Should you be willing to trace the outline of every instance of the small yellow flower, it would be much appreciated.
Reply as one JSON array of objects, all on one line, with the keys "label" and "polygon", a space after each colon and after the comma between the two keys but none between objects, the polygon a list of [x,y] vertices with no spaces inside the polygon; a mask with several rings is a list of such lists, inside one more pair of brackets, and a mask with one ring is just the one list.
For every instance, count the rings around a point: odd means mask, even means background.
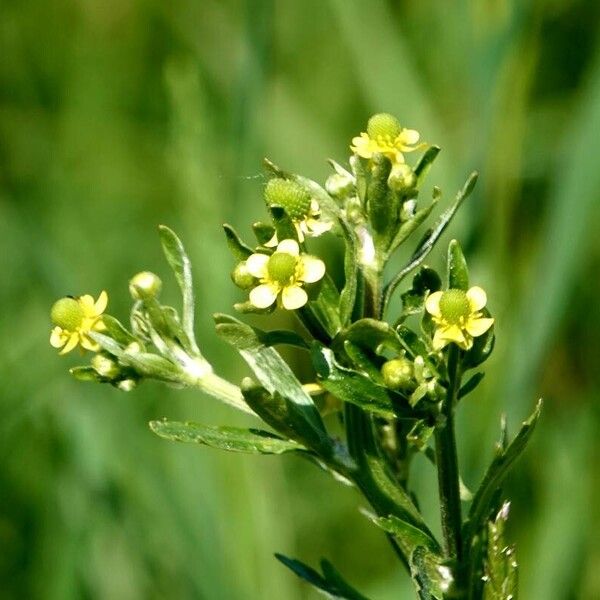
[{"label": "small yellow flower", "polygon": [[86,295],[77,298],[67,297],[58,300],[51,309],[51,318],[55,326],[51,333],[50,344],[56,348],[62,348],[59,354],[66,354],[80,344],[82,348],[92,351],[99,351],[99,345],[90,338],[89,333],[93,331],[102,331],[106,328],[100,315],[105,311],[108,301],[107,293],[103,290],[95,303],[92,296]]},{"label": "small yellow flower", "polygon": [[386,113],[379,113],[370,118],[367,125],[367,132],[362,132],[359,137],[354,137],[350,149],[359,156],[370,160],[375,153],[381,153],[390,159],[393,165],[405,162],[404,153],[419,149],[423,145],[417,145],[421,135],[415,130],[403,128],[394,116]]},{"label": "small yellow flower", "polygon": [[473,338],[480,336],[490,329],[494,322],[494,318],[485,318],[480,311],[485,307],[487,300],[486,292],[481,288],[476,286],[465,291],[458,289],[450,289],[444,292],[438,291],[428,296],[425,303],[425,308],[432,316],[436,329],[433,340],[433,348],[438,351],[451,342],[456,343],[461,349],[468,350],[473,346]]},{"label": "small yellow flower", "polygon": [[307,294],[301,286],[306,283],[313,283],[318,281],[325,275],[325,264],[319,259],[309,255],[300,254],[298,243],[294,240],[286,239],[279,243],[275,252],[270,256],[263,254],[252,254],[246,261],[246,267],[249,273],[258,279],[261,284],[251,290],[249,300],[256,308],[266,308],[272,306],[277,299],[286,310],[295,310],[305,305],[308,300]]},{"label": "small yellow flower", "polygon": [[[265,199],[268,206],[276,205],[284,208],[294,225],[300,242],[304,241],[305,236],[317,237],[330,230],[334,224],[330,221],[322,219],[319,202],[311,197],[309,193],[295,181],[279,178],[269,180],[265,189]],[[276,235],[264,245],[268,247],[275,247],[278,243]]]}]

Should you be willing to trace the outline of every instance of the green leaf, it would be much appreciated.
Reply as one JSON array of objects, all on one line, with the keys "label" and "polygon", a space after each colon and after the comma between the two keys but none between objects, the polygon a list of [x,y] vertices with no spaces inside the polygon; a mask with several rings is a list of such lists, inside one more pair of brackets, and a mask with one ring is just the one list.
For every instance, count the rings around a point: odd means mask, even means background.
[{"label": "green leaf", "polygon": [[287,438],[303,441],[307,440],[307,445],[312,446],[320,444],[320,436],[315,436],[312,428],[307,429],[303,420],[298,418],[292,406],[277,392],[271,394],[261,386],[255,384],[249,377],[242,380],[241,389],[244,399],[251,409],[262,418],[265,422]]},{"label": "green leaf", "polygon": [[473,375],[460,389],[458,394],[458,398],[460,399],[473,391],[479,384],[483,379],[485,374],[482,372],[478,372]]},{"label": "green leaf", "polygon": [[413,314],[419,314],[423,312],[424,308],[424,299],[427,294],[437,291],[441,288],[441,279],[435,270],[423,265],[413,279],[412,288],[401,295],[402,303],[402,312],[397,322],[401,322],[409,316]]},{"label": "green leaf", "polygon": [[[422,546],[426,548],[431,552],[435,554],[439,554],[441,549],[437,541],[429,534],[409,523],[393,515],[386,517],[381,517],[374,519],[375,524],[395,537],[403,548],[411,549],[409,556],[413,549]],[[441,555],[439,558],[441,562]]]},{"label": "green leaf", "polygon": [[358,242],[355,233],[344,220],[340,220],[345,242],[344,267],[344,275],[345,279],[344,286],[340,294],[339,309],[339,317],[341,322],[341,326],[346,326],[351,320],[356,299],[359,273],[358,262]]},{"label": "green leaf", "polygon": [[357,370],[364,372],[371,380],[379,385],[384,386],[384,380],[380,370],[384,360],[373,353],[355,344],[349,340],[344,340],[344,351]]},{"label": "green leaf", "polygon": [[400,352],[403,348],[402,343],[396,331],[386,322],[370,318],[365,318],[357,321],[349,326],[341,335],[342,338],[350,341],[357,346],[367,348],[375,353],[384,346],[393,351]]},{"label": "green leaf", "polygon": [[330,598],[345,600],[369,600],[361,594],[345,581],[332,564],[325,560],[321,560],[322,576],[318,571],[296,559],[292,559],[276,552],[275,557],[299,577],[313,586],[329,595]]},{"label": "green leaf", "polygon": [[260,245],[265,245],[272,239],[275,234],[275,228],[271,224],[267,224],[262,222],[256,222],[251,225],[257,240]]},{"label": "green leaf", "polygon": [[447,262],[448,284],[448,288],[454,289],[469,290],[469,280],[467,264],[458,240],[451,240],[448,247]]},{"label": "green leaf", "polygon": [[332,586],[334,589],[338,590],[338,594],[342,594],[340,597],[349,600],[369,600],[345,581],[341,575],[329,561],[322,559],[321,562],[321,568],[325,578]]},{"label": "green leaf", "polygon": [[303,446],[294,441],[283,439],[271,433],[261,430],[222,426],[211,426],[190,422],[164,421],[150,421],[150,429],[159,436],[167,440],[194,443],[228,451],[255,454],[280,454],[293,451],[304,450]]},{"label": "green leaf", "polygon": [[488,533],[487,554],[483,578],[484,582],[484,600],[518,600],[518,566],[514,546],[508,545],[505,540],[505,527],[508,517],[510,504],[506,502],[493,520],[488,523]]},{"label": "green leaf", "polygon": [[329,441],[321,417],[310,396],[305,392],[300,383],[287,364],[274,348],[265,346],[256,330],[232,317],[222,314],[215,314],[215,319],[217,333],[237,350],[248,364],[263,387],[271,394],[278,393],[289,402],[293,409],[313,432],[314,436],[319,438],[324,445]]},{"label": "green leaf", "polygon": [[518,434],[508,446],[504,447],[503,439],[498,445],[496,455],[488,469],[473,500],[467,520],[464,525],[464,539],[468,542],[481,528],[484,522],[488,519],[493,503],[494,498],[511,468],[524,451],[539,419],[543,402],[540,400],[531,416],[524,422]]},{"label": "green leaf", "polygon": [[467,180],[463,187],[458,193],[452,206],[445,211],[440,217],[434,227],[426,233],[408,262],[389,283],[384,290],[384,311],[387,306],[392,295],[395,290],[404,278],[408,274],[421,264],[445,230],[452,219],[463,202],[472,192],[478,176],[477,172],[473,172]]},{"label": "green leaf", "polygon": [[102,321],[106,327],[107,335],[112,338],[121,345],[125,346],[137,340],[118,320],[110,315],[102,315]]},{"label": "green leaf", "polygon": [[180,240],[174,232],[166,226],[160,224],[159,229],[159,233],[164,253],[166,258],[174,273],[182,294],[183,299],[182,322],[183,329],[198,354],[200,354],[195,342],[194,325],[194,297],[192,280],[191,263]]},{"label": "green leaf", "polygon": [[400,226],[389,248],[388,255],[389,257],[401,244],[405,242],[408,238],[429,216],[438,202],[438,198],[436,196],[429,205],[419,210],[409,219]]},{"label": "green leaf", "polygon": [[91,382],[102,383],[107,381],[107,379],[99,375],[93,367],[89,366],[80,366],[69,369],[70,374],[74,376],[78,381],[87,382]]},{"label": "green leaf", "polygon": [[405,398],[375,383],[366,376],[354,370],[339,365],[335,358],[333,351],[315,342],[310,353],[319,383],[329,392],[340,399],[360,407],[365,411],[386,418],[391,419],[396,417],[414,419],[423,414],[412,410]]},{"label": "green leaf", "polygon": [[[327,272],[320,282],[320,291],[318,297],[314,300],[309,302],[305,308],[309,310],[317,320],[329,338],[333,338],[341,328],[339,308],[340,304],[340,296],[338,290]],[[306,290],[311,298],[310,289]],[[301,311],[297,314],[302,315],[304,311]]]},{"label": "green leaf", "polygon": [[437,156],[442,149],[438,146],[433,145],[428,147],[415,166],[414,170],[417,180],[416,186],[418,190],[421,188],[425,178]]},{"label": "green leaf", "polygon": [[274,223],[278,242],[280,242],[286,239],[290,239],[298,241],[298,234],[293,222],[283,207],[275,205],[271,205],[268,207]]},{"label": "green leaf", "polygon": [[246,260],[254,251],[242,241],[233,227],[228,224],[223,224],[223,228],[226,236],[227,244],[233,256],[237,261],[242,262]]}]

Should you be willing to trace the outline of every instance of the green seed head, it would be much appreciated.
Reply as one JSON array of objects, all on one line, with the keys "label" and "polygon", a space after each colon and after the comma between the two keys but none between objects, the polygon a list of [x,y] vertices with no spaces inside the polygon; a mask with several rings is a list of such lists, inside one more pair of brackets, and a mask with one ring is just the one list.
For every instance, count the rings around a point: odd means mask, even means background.
[{"label": "green seed head", "polygon": [[393,139],[399,135],[402,128],[397,118],[388,113],[379,113],[372,116],[369,120],[367,126],[367,132],[370,138],[374,139],[380,136],[383,137],[389,137]]},{"label": "green seed head", "polygon": [[84,310],[76,299],[69,297],[64,297],[55,302],[51,309],[51,319],[54,324],[68,331],[74,331],[81,326],[84,316]]},{"label": "green seed head", "polygon": [[294,181],[278,178],[269,180],[265,189],[265,199],[268,206],[275,205],[283,207],[292,220],[303,220],[307,215],[310,209],[311,203],[311,196],[307,191]]},{"label": "green seed head", "polygon": [[283,286],[287,285],[295,278],[298,262],[298,257],[284,252],[275,252],[269,259],[267,266],[267,270],[269,275],[272,280]]},{"label": "green seed head", "polygon": [[449,289],[442,294],[439,305],[442,317],[448,322],[454,324],[458,324],[463,320],[468,318],[471,312],[471,307],[466,294],[463,290],[457,289]]},{"label": "green seed head", "polygon": [[413,385],[413,366],[411,362],[404,358],[398,358],[385,362],[381,369],[381,371],[385,385],[390,389],[398,391],[410,389]]}]

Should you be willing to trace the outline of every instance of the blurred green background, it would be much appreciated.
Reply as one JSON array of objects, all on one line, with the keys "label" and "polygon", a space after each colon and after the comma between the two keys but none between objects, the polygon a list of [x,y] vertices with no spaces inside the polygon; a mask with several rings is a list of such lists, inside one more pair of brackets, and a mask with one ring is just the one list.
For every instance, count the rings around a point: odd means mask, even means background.
[{"label": "blurred green background", "polygon": [[[600,4],[595,0],[423,0],[416,2],[337,0],[172,0],[4,0],[0,5],[0,347],[0,599],[305,599],[317,597],[271,558],[276,550],[314,564],[324,555],[373,600],[411,598],[410,585],[381,535],[357,511],[359,496],[299,460],[224,455],[212,450],[167,443],[149,433],[147,420],[164,416],[219,424],[244,422],[234,411],[196,393],[146,383],[130,394],[71,380],[66,368],[82,361],[75,354],[60,358],[49,345],[49,306],[60,295],[110,291],[109,312],[126,319],[129,276],[141,269],[153,269],[165,279],[167,298],[176,303],[175,286],[162,258],[155,227],[163,222],[183,237],[194,262],[202,348],[220,372],[238,382],[247,370],[213,332],[210,314],[241,298],[228,280],[231,263],[219,225],[228,220],[249,237],[249,222],[263,216],[261,158],[266,155],[286,168],[323,182],[328,171],[324,158],[347,159],[349,142],[373,112],[387,110],[444,148],[429,180],[442,186],[447,201],[473,168],[482,172],[478,189],[444,239],[461,238],[470,262],[473,281],[487,288],[499,339],[482,387],[464,403],[459,422],[460,456],[467,484],[475,487],[491,454],[501,412],[506,411],[513,431],[542,395],[547,405],[534,442],[512,475],[506,492],[513,501],[511,535],[518,544],[524,600],[599,599],[600,593],[598,443],[600,243],[598,234],[600,187]],[[423,461],[416,482],[426,513],[438,529],[433,471]],[[430,262],[442,266],[441,251]]]}]

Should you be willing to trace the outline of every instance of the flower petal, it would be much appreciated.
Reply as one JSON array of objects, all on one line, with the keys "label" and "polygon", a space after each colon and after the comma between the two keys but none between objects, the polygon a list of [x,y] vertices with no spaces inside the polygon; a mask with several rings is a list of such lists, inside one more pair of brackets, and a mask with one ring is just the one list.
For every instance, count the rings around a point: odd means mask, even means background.
[{"label": "flower petal", "polygon": [[298,243],[292,239],[287,239],[280,242],[277,247],[277,252],[287,253],[296,256],[298,256],[300,252]]},{"label": "flower petal", "polygon": [[355,153],[364,158],[371,158],[373,151],[371,147],[371,141],[367,133],[363,132],[361,135],[352,139],[352,144],[350,147],[351,151]]},{"label": "flower petal", "polygon": [[469,319],[466,324],[465,328],[468,333],[473,337],[477,337],[482,335],[490,329],[494,322],[494,318],[478,318],[476,319]]},{"label": "flower petal", "polygon": [[95,314],[94,300],[92,296],[87,294],[77,298],[79,304],[83,310],[86,316],[91,316]]},{"label": "flower petal", "polygon": [[419,141],[420,135],[418,131],[411,129],[403,129],[400,135],[403,144],[415,144]]},{"label": "flower petal", "polygon": [[269,240],[265,243],[263,245],[268,248],[275,248],[278,244],[277,234],[275,232],[270,240]]},{"label": "flower petal", "polygon": [[249,297],[250,302],[257,308],[266,308],[272,305],[276,300],[278,292],[278,288],[271,284],[264,284],[256,287],[251,290]]},{"label": "flower petal", "polygon": [[50,344],[55,348],[59,348],[63,346],[68,338],[68,335],[61,327],[57,326],[51,332],[50,340]]},{"label": "flower petal", "polygon": [[283,289],[282,296],[282,303],[285,309],[290,310],[295,310],[305,305],[308,301],[308,297],[305,291],[300,286],[288,286]]},{"label": "flower petal", "polygon": [[425,303],[425,307],[428,313],[436,317],[441,317],[440,306],[439,307],[440,302],[443,292],[437,291],[427,296]]},{"label": "flower petal", "polygon": [[99,344],[98,344],[90,338],[84,335],[80,336],[80,344],[84,349],[92,351],[96,351],[100,349]]},{"label": "flower petal", "polygon": [[107,292],[103,290],[100,294],[94,306],[95,311],[97,315],[102,314],[105,310],[107,306],[108,302],[108,297]]},{"label": "flower petal", "polygon": [[472,312],[478,311],[485,307],[487,300],[487,296],[485,291],[481,287],[475,286],[469,289],[466,293],[468,299],[471,307]]},{"label": "flower petal", "polygon": [[59,354],[63,355],[71,351],[78,345],[79,341],[79,335],[77,332],[73,332],[70,336],[66,344]]},{"label": "flower petal", "polygon": [[324,233],[328,232],[333,226],[333,222],[321,219],[313,218],[308,218],[304,223],[308,233],[309,233],[314,237],[318,237]]},{"label": "flower petal", "polygon": [[454,342],[462,348],[467,350],[469,346],[469,341],[465,336],[461,328],[456,325],[451,325],[438,331],[441,331],[440,335],[447,341]]},{"label": "flower petal", "polygon": [[249,256],[246,261],[246,268],[249,273],[253,276],[260,279],[266,276],[266,267],[270,256],[263,254],[256,253]]},{"label": "flower petal", "polygon": [[447,345],[450,341],[449,339],[445,338],[443,334],[443,330],[438,328],[435,332],[433,338],[432,343],[434,350],[440,350]]},{"label": "flower petal", "polygon": [[326,268],[323,261],[315,257],[308,255],[303,255],[301,258],[302,271],[299,277],[300,280],[309,283],[313,283],[320,280],[324,276]]}]

